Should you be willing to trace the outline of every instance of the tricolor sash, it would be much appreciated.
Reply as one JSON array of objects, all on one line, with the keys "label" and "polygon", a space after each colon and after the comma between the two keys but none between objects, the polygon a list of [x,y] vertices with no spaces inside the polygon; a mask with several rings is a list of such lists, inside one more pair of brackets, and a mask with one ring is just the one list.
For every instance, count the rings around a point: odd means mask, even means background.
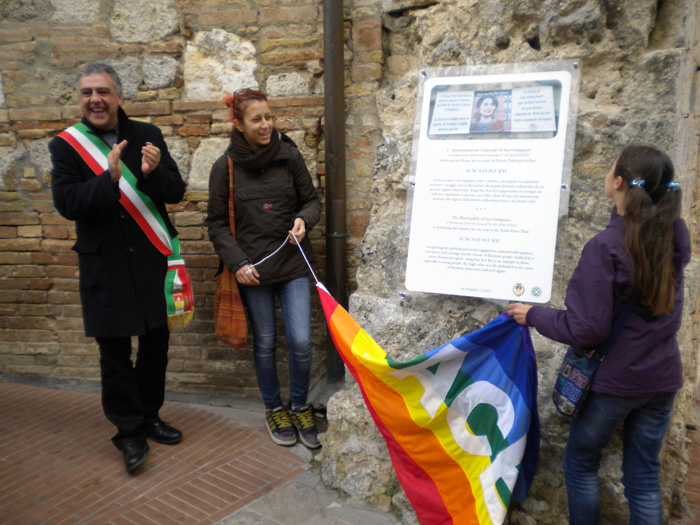
[{"label": "tricolor sash", "polygon": [[[169,329],[185,327],[193,316],[193,294],[190,278],[186,270],[184,261],[180,254],[179,238],[171,235],[161,214],[149,196],[137,189],[137,179],[125,164],[121,161],[122,175],[118,183],[121,195],[119,202],[143,230],[147,237],[160,252],[167,257],[168,269],[164,285]],[[61,132],[59,136],[72,146],[96,175],[100,175],[109,168],[107,156],[112,150],[107,144],[96,136],[81,122]]]}]

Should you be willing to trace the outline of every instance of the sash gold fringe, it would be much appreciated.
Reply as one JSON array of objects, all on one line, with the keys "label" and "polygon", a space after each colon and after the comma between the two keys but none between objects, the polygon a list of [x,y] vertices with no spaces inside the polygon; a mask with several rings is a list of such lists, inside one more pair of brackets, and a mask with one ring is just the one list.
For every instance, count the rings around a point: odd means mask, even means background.
[{"label": "sash gold fringe", "polygon": [[178,314],[168,316],[168,329],[172,330],[185,328],[193,318],[194,307],[191,310]]}]

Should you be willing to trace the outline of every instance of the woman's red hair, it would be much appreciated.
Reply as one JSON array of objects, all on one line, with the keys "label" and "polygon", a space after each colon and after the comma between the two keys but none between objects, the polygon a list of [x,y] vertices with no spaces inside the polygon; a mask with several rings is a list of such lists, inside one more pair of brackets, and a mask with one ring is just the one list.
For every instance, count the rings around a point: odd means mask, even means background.
[{"label": "woman's red hair", "polygon": [[231,119],[236,120],[243,121],[243,116],[244,106],[249,102],[254,100],[267,102],[267,95],[263,92],[247,88],[245,89],[238,90],[233,93],[227,93],[224,97],[222,101],[226,106],[230,108]]}]

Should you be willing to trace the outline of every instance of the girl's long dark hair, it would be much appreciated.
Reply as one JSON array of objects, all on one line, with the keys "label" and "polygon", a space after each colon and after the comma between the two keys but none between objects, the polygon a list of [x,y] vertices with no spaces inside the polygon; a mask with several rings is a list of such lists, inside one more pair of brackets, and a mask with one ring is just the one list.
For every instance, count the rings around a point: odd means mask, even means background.
[{"label": "girl's long dark hair", "polygon": [[677,273],[673,263],[674,251],[674,224],[680,215],[681,192],[677,187],[669,187],[669,183],[674,180],[674,165],[667,154],[653,147],[641,145],[628,145],[621,153],[616,163],[614,177],[620,176],[629,186],[636,178],[644,181],[643,187],[632,185],[627,192],[623,203],[626,222],[625,244],[635,264],[634,279],[632,293],[639,304],[649,307],[654,315],[670,314],[674,305],[675,289],[677,285]]}]

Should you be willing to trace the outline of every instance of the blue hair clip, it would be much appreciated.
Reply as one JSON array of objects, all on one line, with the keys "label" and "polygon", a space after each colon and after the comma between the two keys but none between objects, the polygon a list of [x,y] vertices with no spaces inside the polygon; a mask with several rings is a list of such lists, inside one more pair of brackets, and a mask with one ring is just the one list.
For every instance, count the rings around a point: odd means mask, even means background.
[{"label": "blue hair clip", "polygon": [[670,191],[680,191],[680,183],[676,181],[672,181],[667,184],[667,190]]},{"label": "blue hair clip", "polygon": [[638,178],[636,178],[629,183],[629,187],[634,188],[638,188],[642,189],[643,188],[645,184],[645,180]]}]

